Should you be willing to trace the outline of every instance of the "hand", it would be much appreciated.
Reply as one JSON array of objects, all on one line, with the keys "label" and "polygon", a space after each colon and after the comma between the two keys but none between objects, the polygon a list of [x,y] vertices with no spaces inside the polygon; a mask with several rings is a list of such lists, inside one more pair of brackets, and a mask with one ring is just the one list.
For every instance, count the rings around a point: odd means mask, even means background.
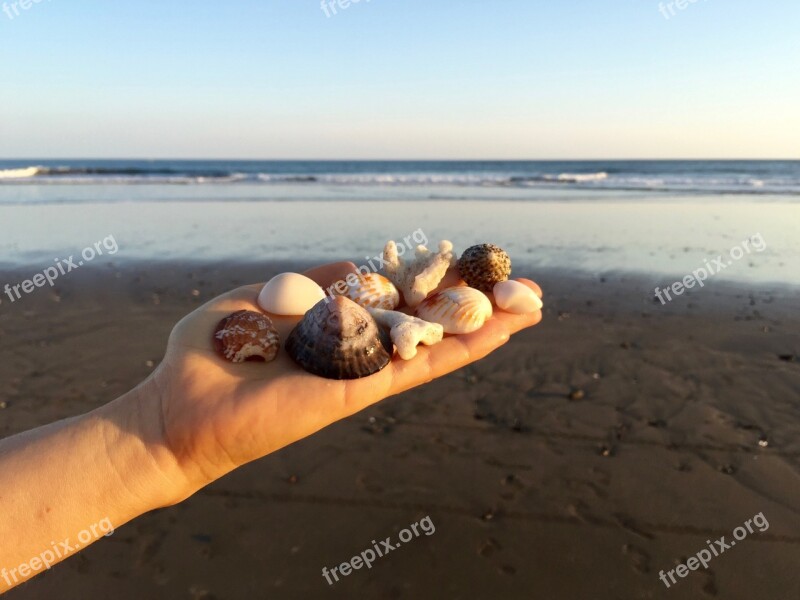
[{"label": "hand", "polygon": [[[276,359],[269,363],[254,362],[232,364],[219,357],[212,347],[212,335],[219,321],[235,311],[244,309],[260,311],[255,301],[263,284],[241,287],[212,300],[183,319],[173,330],[164,360],[151,378],[159,397],[150,419],[160,419],[164,446],[170,450],[188,488],[175,491],[176,502],[237,467],[306,437],[381,400],[437,378],[482,358],[508,341],[510,335],[540,322],[542,314],[516,315],[499,311],[478,331],[470,334],[446,337],[442,342],[430,347],[420,346],[416,357],[406,362],[396,356],[385,369],[366,378],[346,381],[328,380],[309,374],[296,365],[282,347]],[[307,271],[306,275],[325,288],[356,270],[352,263],[337,263]],[[300,318],[271,316],[283,343]],[[535,283],[522,279],[525,283],[541,297],[541,290]]]}]

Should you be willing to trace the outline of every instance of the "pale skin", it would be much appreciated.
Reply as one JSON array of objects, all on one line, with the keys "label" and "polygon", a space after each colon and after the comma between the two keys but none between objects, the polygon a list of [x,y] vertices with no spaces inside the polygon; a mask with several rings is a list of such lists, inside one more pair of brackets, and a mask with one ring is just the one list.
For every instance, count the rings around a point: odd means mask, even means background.
[{"label": "pale skin", "polygon": [[[421,346],[416,357],[405,362],[396,356],[385,369],[365,379],[346,381],[325,380],[302,371],[282,350],[272,363],[230,364],[214,352],[211,336],[219,320],[240,309],[259,310],[254,302],[261,285],[241,287],[209,302],[180,321],[171,334],[164,359],[152,375],[132,391],[91,412],[0,440],[0,592],[5,591],[45,570],[43,559],[53,565],[102,537],[110,525],[117,528],[147,512],[178,503],[238,467],[302,439],[381,400],[430,381],[480,359],[504,344],[510,335],[540,322],[541,312],[518,316],[499,311],[476,333],[449,337],[433,347]],[[352,263],[334,263],[305,273],[325,288],[356,270]],[[299,318],[274,317],[274,322],[284,341]],[[532,281],[519,279],[541,296],[541,289]]]}]

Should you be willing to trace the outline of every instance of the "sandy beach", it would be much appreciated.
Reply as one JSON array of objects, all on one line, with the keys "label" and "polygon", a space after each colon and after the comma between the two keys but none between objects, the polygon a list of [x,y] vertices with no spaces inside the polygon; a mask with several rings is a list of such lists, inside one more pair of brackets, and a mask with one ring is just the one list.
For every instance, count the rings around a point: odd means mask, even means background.
[{"label": "sandy beach", "polygon": [[[10,599],[101,597],[218,599],[327,597],[448,598],[794,598],[800,593],[797,559],[800,550],[798,396],[800,388],[800,298],[795,289],[775,286],[744,287],[719,281],[663,305],[653,298],[654,281],[618,273],[599,276],[538,268],[527,273],[545,288],[544,321],[483,361],[424,387],[395,397],[229,475],[178,506],[148,514],[8,595]],[[227,289],[307,266],[293,263],[258,265],[182,261],[174,263],[107,263],[80,271],[17,302],[0,304],[0,381],[0,433],[5,436],[93,409],[135,386],[159,363],[171,326],[187,312]],[[320,574],[428,515],[436,532],[417,538],[331,586]],[[768,520],[769,528],[755,533],[667,589],[658,572],[670,569],[759,513]],[[2,272],[4,282],[30,277],[30,268]]]}]

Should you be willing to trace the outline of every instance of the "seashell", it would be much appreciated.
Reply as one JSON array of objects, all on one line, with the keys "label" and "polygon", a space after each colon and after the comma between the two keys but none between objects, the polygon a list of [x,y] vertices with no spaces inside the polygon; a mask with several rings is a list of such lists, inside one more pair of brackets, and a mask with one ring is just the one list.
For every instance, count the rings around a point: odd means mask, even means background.
[{"label": "seashell", "polygon": [[491,292],[495,284],[508,279],[511,272],[511,260],[508,254],[498,246],[491,244],[483,244],[469,247],[458,261],[458,266],[461,276],[469,286],[487,293]]},{"label": "seashell", "polygon": [[347,291],[343,294],[361,306],[367,308],[376,308],[388,310],[393,310],[400,304],[400,297],[399,292],[393,283],[385,277],[377,273],[368,273],[359,276],[355,285],[348,284]]},{"label": "seashell", "polygon": [[252,360],[271,361],[275,358],[280,347],[280,340],[278,332],[269,318],[263,314],[252,311],[241,310],[233,313],[220,321],[214,333],[213,339],[215,348],[219,354],[230,362],[239,363]]},{"label": "seashell", "polygon": [[267,312],[278,315],[291,316],[302,316],[312,307],[325,297],[322,288],[309,278],[296,273],[284,273],[276,276],[265,284],[258,297],[258,305]]},{"label": "seashell", "polygon": [[417,353],[417,346],[421,343],[427,345],[432,345],[442,341],[444,332],[442,325],[428,322],[401,312],[376,308],[367,308],[368,312],[375,318],[379,325],[389,328],[392,341],[397,348],[399,356],[406,361],[415,357]]},{"label": "seashell", "polygon": [[533,290],[526,285],[518,281],[509,280],[495,284],[493,290],[495,301],[498,307],[507,312],[518,314],[529,314],[541,309],[543,307],[543,303]]},{"label": "seashell", "polygon": [[286,343],[286,350],[299,365],[312,374],[331,379],[356,379],[370,375],[381,370],[390,362],[393,348],[389,335],[380,328],[372,316],[363,308],[345,296],[335,296],[319,302],[312,308],[291,332]]},{"label": "seashell", "polygon": [[441,241],[437,252],[430,251],[424,245],[417,246],[414,257],[407,260],[401,259],[397,252],[397,247],[394,241],[390,241],[386,244],[383,254],[385,269],[387,276],[401,291],[408,306],[415,307],[431,292],[438,286],[448,270],[455,262],[452,243],[448,241]]},{"label": "seashell", "polygon": [[456,334],[463,334],[472,332],[481,328],[487,319],[491,317],[493,312],[491,303],[486,295],[474,288],[463,286],[457,286],[445,289],[427,298],[419,304],[416,310],[416,315],[426,321],[442,324],[445,333]]}]

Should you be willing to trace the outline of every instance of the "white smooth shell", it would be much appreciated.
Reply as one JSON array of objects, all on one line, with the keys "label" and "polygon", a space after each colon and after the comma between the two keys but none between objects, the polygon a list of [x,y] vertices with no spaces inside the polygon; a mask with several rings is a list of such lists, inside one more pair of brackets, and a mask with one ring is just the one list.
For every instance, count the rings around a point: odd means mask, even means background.
[{"label": "white smooth shell", "polygon": [[541,309],[543,305],[541,300],[532,289],[520,282],[512,280],[496,283],[493,292],[497,306],[504,311],[516,314],[529,314]]},{"label": "white smooth shell", "polygon": [[258,305],[264,310],[273,314],[287,316],[302,316],[316,304],[326,297],[322,288],[309,278],[296,273],[283,273],[272,278],[261,291],[258,297]]},{"label": "white smooth shell", "polygon": [[493,311],[491,303],[485,294],[476,289],[464,286],[457,286],[448,288],[430,296],[421,302],[416,309],[416,315],[423,320],[442,325],[445,333],[456,334],[466,334],[480,329],[488,318],[492,316]]}]

